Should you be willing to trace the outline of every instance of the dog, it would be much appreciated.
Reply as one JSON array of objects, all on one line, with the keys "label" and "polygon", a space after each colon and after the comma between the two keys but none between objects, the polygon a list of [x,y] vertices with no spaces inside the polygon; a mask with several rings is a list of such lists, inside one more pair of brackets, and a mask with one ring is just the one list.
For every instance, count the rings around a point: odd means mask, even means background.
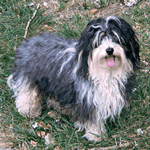
[{"label": "dog", "polygon": [[89,141],[99,141],[106,133],[105,123],[108,118],[113,119],[117,116],[119,116],[123,107],[130,100],[132,87],[131,82],[132,79],[135,75],[135,69],[138,68],[140,60],[139,53],[140,48],[137,37],[132,28],[124,19],[112,15],[104,19],[100,17],[100,18],[90,21],[81,35],[79,39],[67,39],[60,37],[53,33],[43,33],[38,36],[35,36],[29,39],[24,40],[21,45],[16,51],[15,62],[12,70],[12,74],[8,77],[7,84],[14,92],[16,107],[21,115],[32,117],[38,117],[41,113],[43,103],[47,103],[48,107],[51,106],[61,111],[65,114],[72,114],[75,124],[79,131],[85,129],[85,133],[82,137],[86,137]]}]

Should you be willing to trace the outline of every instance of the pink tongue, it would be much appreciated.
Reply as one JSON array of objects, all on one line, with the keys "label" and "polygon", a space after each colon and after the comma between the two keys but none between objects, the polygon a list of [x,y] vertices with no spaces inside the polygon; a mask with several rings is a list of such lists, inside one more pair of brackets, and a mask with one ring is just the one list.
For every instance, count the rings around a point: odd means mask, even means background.
[{"label": "pink tongue", "polygon": [[107,59],[107,66],[109,67],[113,67],[115,62],[114,63],[114,59]]}]

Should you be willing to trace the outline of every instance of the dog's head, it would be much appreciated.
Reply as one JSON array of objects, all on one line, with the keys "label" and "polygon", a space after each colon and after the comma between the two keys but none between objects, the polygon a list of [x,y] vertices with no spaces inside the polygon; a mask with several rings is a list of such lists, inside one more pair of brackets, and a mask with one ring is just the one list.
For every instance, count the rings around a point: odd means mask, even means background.
[{"label": "dog's head", "polygon": [[98,18],[97,20],[93,20],[89,22],[85,29],[82,33],[77,46],[78,53],[80,64],[80,70],[86,77],[89,73],[89,68],[93,68],[95,69],[91,71],[98,70],[107,70],[107,72],[111,71],[115,71],[121,68],[126,68],[127,70],[132,72],[134,69],[139,63],[140,58],[139,57],[139,47],[138,40],[131,26],[124,20],[120,18],[113,16],[108,16],[105,21],[103,18]]}]

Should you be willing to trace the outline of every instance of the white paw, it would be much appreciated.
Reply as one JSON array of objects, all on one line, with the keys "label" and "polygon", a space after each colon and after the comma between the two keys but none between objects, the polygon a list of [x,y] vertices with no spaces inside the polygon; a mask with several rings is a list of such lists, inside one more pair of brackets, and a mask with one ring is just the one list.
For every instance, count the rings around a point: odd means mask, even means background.
[{"label": "white paw", "polygon": [[87,133],[82,136],[83,137],[84,137],[88,139],[90,141],[101,141],[101,136],[97,134],[91,133]]}]

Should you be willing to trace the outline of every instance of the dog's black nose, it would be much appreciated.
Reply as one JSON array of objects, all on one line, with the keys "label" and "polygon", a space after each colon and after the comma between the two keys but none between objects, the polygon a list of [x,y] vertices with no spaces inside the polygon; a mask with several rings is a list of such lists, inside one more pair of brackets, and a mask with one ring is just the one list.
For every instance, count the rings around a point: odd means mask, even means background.
[{"label": "dog's black nose", "polygon": [[114,49],[109,47],[109,48],[106,49],[106,53],[109,55],[112,55],[114,51]]}]

